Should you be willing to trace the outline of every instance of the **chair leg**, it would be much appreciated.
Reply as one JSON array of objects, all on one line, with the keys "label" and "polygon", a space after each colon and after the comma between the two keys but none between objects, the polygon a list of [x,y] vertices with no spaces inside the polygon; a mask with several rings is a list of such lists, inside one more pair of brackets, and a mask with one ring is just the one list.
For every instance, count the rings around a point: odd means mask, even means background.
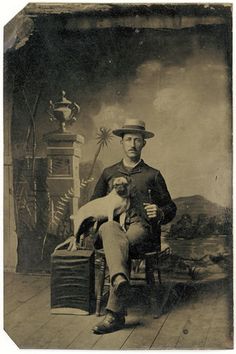
[{"label": "chair leg", "polygon": [[105,277],[106,265],[106,261],[105,257],[101,257],[101,262],[98,277],[97,293],[96,304],[96,316],[100,316],[101,312],[101,307],[102,299],[104,288]]},{"label": "chair leg", "polygon": [[158,293],[154,275],[154,261],[153,257],[146,257],[146,265],[145,269],[146,273],[146,279],[149,290],[150,296],[151,307],[152,313],[154,318],[159,318],[161,314],[158,298]]}]

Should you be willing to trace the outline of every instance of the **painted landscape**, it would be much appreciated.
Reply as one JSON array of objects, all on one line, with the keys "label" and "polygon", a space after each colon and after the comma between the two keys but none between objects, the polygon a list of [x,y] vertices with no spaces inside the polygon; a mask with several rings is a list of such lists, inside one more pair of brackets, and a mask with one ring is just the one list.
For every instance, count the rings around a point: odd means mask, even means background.
[{"label": "painted landscape", "polygon": [[227,276],[232,269],[231,259],[232,239],[232,210],[211,202],[200,195],[194,195],[196,196],[182,197],[175,199],[178,211],[176,217],[171,224],[164,228],[162,236],[162,248],[170,247],[171,251],[171,257],[163,262],[163,266],[167,272],[172,271],[172,278],[177,277],[194,280],[209,280],[223,278]]},{"label": "painted landscape", "polygon": [[207,237],[212,234],[221,235],[219,234],[228,235],[232,234],[232,212],[230,208],[220,206],[220,205],[211,202],[202,196],[198,195],[174,199],[177,206],[177,213],[175,218],[169,227],[168,237],[174,239],[179,238],[190,239],[200,237]]}]

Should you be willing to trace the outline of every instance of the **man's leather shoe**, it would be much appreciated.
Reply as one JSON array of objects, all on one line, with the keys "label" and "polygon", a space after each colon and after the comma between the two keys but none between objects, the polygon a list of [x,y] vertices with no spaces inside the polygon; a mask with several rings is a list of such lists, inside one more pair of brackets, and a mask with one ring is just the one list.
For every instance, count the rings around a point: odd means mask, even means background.
[{"label": "man's leather shoe", "polygon": [[120,297],[127,297],[129,290],[130,287],[129,282],[125,276],[121,275],[117,275],[114,280],[113,285],[115,294]]},{"label": "man's leather shoe", "polygon": [[125,317],[110,311],[108,311],[104,319],[99,323],[93,327],[93,332],[96,334],[104,334],[113,332],[123,328],[125,325]]}]

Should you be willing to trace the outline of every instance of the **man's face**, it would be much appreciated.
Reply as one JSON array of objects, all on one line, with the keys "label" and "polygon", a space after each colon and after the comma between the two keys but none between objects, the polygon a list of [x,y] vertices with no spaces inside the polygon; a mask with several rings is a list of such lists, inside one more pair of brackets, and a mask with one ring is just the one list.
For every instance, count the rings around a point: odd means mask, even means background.
[{"label": "man's face", "polygon": [[135,159],[140,158],[141,154],[141,152],[146,143],[146,142],[143,137],[142,134],[137,133],[127,134],[129,133],[125,134],[124,133],[123,139],[122,137],[121,143],[123,147],[124,152],[127,157],[131,159]]}]

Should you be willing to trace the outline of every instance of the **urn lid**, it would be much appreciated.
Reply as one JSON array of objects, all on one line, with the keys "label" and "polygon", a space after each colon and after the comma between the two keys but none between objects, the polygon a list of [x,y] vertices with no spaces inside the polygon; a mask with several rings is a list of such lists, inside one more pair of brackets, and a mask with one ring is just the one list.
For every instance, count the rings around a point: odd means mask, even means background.
[{"label": "urn lid", "polygon": [[59,101],[54,104],[55,106],[60,105],[69,105],[73,103],[70,101],[65,97],[66,93],[64,90],[61,92],[61,101]]}]

